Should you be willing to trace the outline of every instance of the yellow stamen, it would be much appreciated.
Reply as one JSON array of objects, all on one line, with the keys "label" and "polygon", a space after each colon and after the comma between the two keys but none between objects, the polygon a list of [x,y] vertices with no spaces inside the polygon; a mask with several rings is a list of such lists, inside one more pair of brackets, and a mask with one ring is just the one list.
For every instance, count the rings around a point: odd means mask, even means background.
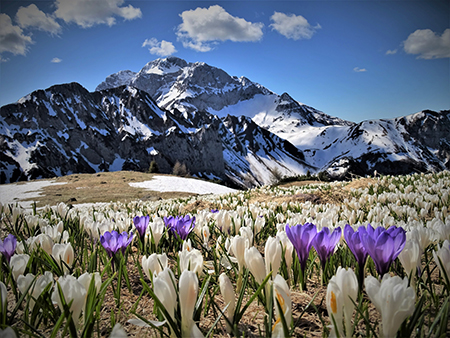
[{"label": "yellow stamen", "polygon": [[334,292],[332,290],[331,293],[330,305],[333,313],[337,313],[337,305],[336,296]]}]

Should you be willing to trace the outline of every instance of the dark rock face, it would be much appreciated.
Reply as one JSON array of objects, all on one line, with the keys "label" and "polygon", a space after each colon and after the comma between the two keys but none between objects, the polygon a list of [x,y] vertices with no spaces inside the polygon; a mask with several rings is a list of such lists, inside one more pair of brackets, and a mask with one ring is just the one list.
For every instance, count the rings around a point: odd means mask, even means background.
[{"label": "dark rock face", "polygon": [[5,106],[1,108],[1,130],[0,145],[2,160],[0,166],[2,183],[37,178],[51,177],[80,172],[91,173],[102,171],[127,170],[147,170],[153,157],[161,160],[160,167],[168,173],[176,161],[185,162],[192,173],[199,171],[209,173],[213,172],[217,177],[225,178],[222,148],[218,133],[218,121],[197,130],[191,126],[190,132],[183,132],[186,126],[169,113],[159,109],[148,94],[131,87],[121,87],[98,92],[90,93],[77,83],[71,83],[66,85],[54,86],[44,91],[37,91],[15,104]]}]

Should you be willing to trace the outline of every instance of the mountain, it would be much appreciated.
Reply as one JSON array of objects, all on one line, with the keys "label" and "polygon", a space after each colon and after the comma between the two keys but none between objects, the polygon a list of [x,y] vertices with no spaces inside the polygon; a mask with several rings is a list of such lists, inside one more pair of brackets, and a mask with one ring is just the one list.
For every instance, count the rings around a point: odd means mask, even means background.
[{"label": "mountain", "polygon": [[148,169],[151,161],[156,160],[162,172],[171,173],[176,162],[184,163],[189,171],[197,176],[223,180],[232,184],[242,186],[245,178],[247,184],[265,184],[273,168],[291,174],[310,167],[301,159],[301,152],[292,145],[258,126],[250,120],[230,118],[224,121],[206,112],[197,112],[198,121],[203,121],[200,126],[167,111],[160,109],[148,93],[130,86],[122,86],[91,93],[77,83],[50,86],[47,90],[38,90],[21,99],[16,103],[0,107],[0,147],[2,159],[0,166],[2,183],[38,178],[59,176],[80,172],[94,173],[100,171],[135,170],[143,171]]},{"label": "mountain", "polygon": [[0,108],[0,179],[2,183],[35,178],[65,175],[72,173],[125,170],[147,170],[151,161],[155,160],[162,172],[171,173],[176,162],[184,163],[192,175],[222,180],[230,184],[248,187],[270,183],[280,175],[287,176],[325,171],[334,178],[344,178],[350,174],[367,175],[376,171],[385,174],[402,174],[414,172],[436,171],[450,168],[450,111],[425,111],[396,119],[363,121],[356,123],[333,117],[297,101],[287,93],[279,95],[244,77],[229,76],[225,71],[201,62],[190,63],[178,58],[171,57],[151,61],[138,72],[126,70],[110,75],[92,93],[76,83],[64,84],[33,92],[14,103]]},{"label": "mountain", "polygon": [[[223,119],[227,116],[246,116],[263,128],[288,141],[304,154],[306,162],[316,171],[326,170],[331,176],[342,177],[349,172],[361,175],[371,174],[375,170],[381,173],[406,173],[414,171],[441,170],[448,167],[447,150],[449,140],[446,132],[449,128],[448,111],[437,112],[425,111],[405,117],[389,120],[374,120],[355,123],[330,116],[316,109],[294,100],[287,92],[279,95],[260,85],[244,77],[231,76],[222,70],[201,62],[191,63],[175,57],[153,60],[146,65],[137,73],[130,73],[128,77],[119,76],[121,72],[110,76],[121,79],[121,84],[135,86],[149,93],[160,106],[195,123],[197,111],[206,111]],[[110,85],[107,79],[96,88],[107,89]],[[438,137],[432,138],[427,134],[433,130]]]}]

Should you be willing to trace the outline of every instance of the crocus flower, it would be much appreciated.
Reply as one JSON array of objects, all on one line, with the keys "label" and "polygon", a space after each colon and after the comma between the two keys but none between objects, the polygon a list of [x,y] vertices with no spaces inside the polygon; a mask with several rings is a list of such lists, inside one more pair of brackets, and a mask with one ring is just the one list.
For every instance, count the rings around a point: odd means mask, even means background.
[{"label": "crocus flower", "polygon": [[311,223],[306,223],[303,225],[299,224],[295,226],[291,227],[287,224],[285,228],[286,234],[293,245],[297,253],[300,263],[303,273],[306,268],[306,264],[312,244],[314,239],[317,234],[317,230],[315,225]]},{"label": "crocus flower", "polygon": [[339,227],[335,228],[331,234],[328,227],[324,227],[321,231],[317,233],[312,242],[312,246],[313,245],[319,257],[322,266],[322,270],[324,271],[326,262],[331,255],[333,254],[335,247],[339,241],[341,237],[341,228]]},{"label": "crocus flower", "polygon": [[157,275],[156,276],[168,266],[168,258],[166,254],[165,253],[161,254],[158,254],[154,253],[149,256],[143,256],[141,261],[144,272],[151,281],[155,275]]},{"label": "crocus flower", "polygon": [[420,265],[420,258],[421,254],[420,247],[419,243],[414,239],[409,239],[406,243],[402,251],[398,257],[400,261],[403,266],[408,277],[408,279],[412,273],[413,275],[411,282],[414,286],[414,273],[417,269],[418,265]]},{"label": "crocus flower", "polygon": [[280,306],[288,328],[290,327],[292,319],[292,303],[290,295],[290,290],[288,285],[281,275],[277,274],[273,281],[273,300],[275,308],[275,315],[276,319],[275,323],[272,328],[272,337],[286,337],[281,320],[281,315],[280,310],[277,304],[277,301]]},{"label": "crocus flower", "polygon": [[178,216],[174,217],[172,216],[168,217],[164,217],[164,222],[171,233],[176,236],[182,239],[182,240],[186,240],[190,232],[194,229],[195,225],[195,216],[191,219],[189,215],[182,217]]},{"label": "crocus flower", "polygon": [[194,272],[185,270],[182,273],[179,280],[179,295],[181,314],[181,329],[182,337],[204,337],[202,333],[194,322],[193,317],[196,301],[197,303],[198,287],[198,280],[197,276]]},{"label": "crocus flower", "polygon": [[368,254],[363,244],[361,237],[362,232],[358,230],[366,227],[362,226],[356,231],[348,224],[346,224],[344,230],[344,237],[347,244],[349,248],[353,254],[357,262],[360,269],[363,269],[367,258]]},{"label": "crocus flower", "polygon": [[[70,308],[75,325],[79,328],[79,318],[82,311],[84,309],[86,297],[87,292],[85,288],[73,275],[67,275],[60,278],[57,283],[60,285],[66,304],[68,304],[73,301]],[[64,310],[63,305],[58,291],[58,287],[55,283],[53,294],[52,292],[52,299],[53,303],[58,305],[62,312]]]},{"label": "crocus flower", "polygon": [[184,271],[187,270],[192,271],[198,274],[199,275],[201,275],[203,270],[203,257],[201,251],[198,250],[194,248],[189,251],[190,250],[184,250],[180,251],[178,256],[179,258],[179,265],[180,271]]},{"label": "crocus flower", "polygon": [[90,273],[86,272],[84,273],[78,277],[78,281],[85,287],[87,293],[89,290],[90,284],[92,279],[94,279],[94,285],[97,292],[97,295],[100,291],[102,282],[100,274],[98,272]]},{"label": "crocus flower", "polygon": [[[156,217],[153,221],[154,222],[150,222],[148,227],[147,228],[145,236],[145,244],[147,245],[148,239],[149,241],[152,237],[155,244],[155,247],[157,247],[166,227],[165,226],[164,222],[160,217]],[[151,234],[150,232],[151,229]]]},{"label": "crocus flower", "polygon": [[[342,267],[338,267],[336,274],[330,280],[327,288],[326,303],[329,316],[333,316],[336,327],[334,325],[332,320],[332,331],[330,335],[332,337],[336,336],[337,331],[341,337],[348,336],[348,337],[352,336],[351,327],[351,321],[355,307],[352,301],[356,302],[358,293],[358,281],[352,269],[343,269]],[[344,332],[344,325],[345,323],[345,335]]]},{"label": "crocus flower", "polygon": [[50,236],[46,234],[41,233],[33,239],[31,246],[32,247],[34,248],[40,246],[47,254],[51,255],[53,250],[54,242]]},{"label": "crocus flower", "polygon": [[133,233],[131,231],[129,239],[127,232],[122,232],[120,235],[117,231],[113,230],[112,232],[106,232],[100,236],[100,241],[102,245],[105,249],[110,257],[113,257],[120,249],[124,254],[127,247],[131,242],[133,237]]},{"label": "crocus flower", "polygon": [[70,242],[66,244],[54,244],[53,248],[52,249],[52,255],[55,260],[60,262],[64,262],[66,264],[60,263],[63,267],[63,269],[66,274],[69,272],[69,268],[71,268],[74,262],[74,251],[72,246]]},{"label": "crocus flower", "polygon": [[17,244],[17,240],[15,236],[11,234],[9,234],[2,242],[0,239],[0,252],[6,259],[8,264],[9,262],[10,264],[10,260],[13,255],[14,255]]},{"label": "crocus flower", "polygon": [[11,257],[10,263],[9,263],[12,270],[13,279],[17,281],[17,278],[24,273],[28,263],[29,259],[30,258],[28,254],[15,254],[15,255]]},{"label": "crocus flower", "polygon": [[[358,231],[354,231],[354,229],[347,223],[344,229],[344,237],[347,244],[349,248],[353,254],[357,262],[358,266],[358,281],[360,290],[362,290],[362,287],[364,279],[364,267],[367,259],[368,253],[363,243],[361,236],[362,233],[366,233],[364,225],[359,227]],[[364,229],[361,232],[360,229]]]},{"label": "crocus flower", "polygon": [[248,239],[242,236],[238,235],[235,235],[231,240],[230,246],[230,250],[233,254],[237,260],[238,264],[239,272],[241,275],[243,271],[243,267],[245,266],[245,250],[249,247],[249,243]]},{"label": "crocus flower", "polygon": [[177,296],[176,291],[174,285],[175,277],[173,273],[169,268],[165,268],[164,270],[159,273],[157,277],[153,281],[153,287],[155,294],[163,305],[166,310],[171,318],[175,321],[175,310],[177,306]]},{"label": "crocus flower", "polygon": [[256,247],[252,246],[251,248],[245,249],[245,253],[244,255],[247,268],[248,268],[253,275],[256,281],[261,285],[266,276],[265,269],[265,265],[264,260],[261,254]]},{"label": "crocus flower", "polygon": [[406,238],[406,234],[404,228],[392,226],[386,230],[385,228],[379,227],[375,229],[368,223],[367,229],[360,228],[363,243],[374,262],[377,271],[380,277],[387,273],[391,264],[397,257],[405,246]]},{"label": "crocus flower", "polygon": [[142,241],[144,240],[144,236],[147,229],[149,222],[150,218],[147,214],[147,216],[137,216],[133,218],[133,222],[135,226]]},{"label": "crocus flower", "polygon": [[219,284],[221,293],[225,304],[228,305],[226,312],[228,321],[226,326],[228,334],[232,332],[232,327],[229,323],[233,324],[234,313],[236,305],[235,294],[232,284],[228,276],[223,272],[219,277]]},{"label": "crocus flower", "polygon": [[407,317],[413,314],[415,307],[415,292],[413,288],[408,286],[408,278],[406,277],[403,279],[397,276],[392,277],[388,274],[385,274],[380,282],[372,276],[366,277],[365,282],[366,291],[370,299],[381,314],[382,320],[382,329],[383,337],[394,337],[402,323]]},{"label": "crocus flower", "polygon": [[446,273],[448,278],[450,279],[450,244],[448,240],[445,240],[441,247],[440,248],[438,244],[438,249],[437,251],[433,251],[433,255],[434,259],[440,270],[442,275]]},{"label": "crocus flower", "polygon": [[32,297],[29,302],[30,309],[32,310],[35,304],[35,300],[41,295],[44,290],[49,284],[53,284],[53,274],[49,271],[45,271],[44,275],[39,276],[36,280],[35,285],[29,289],[30,284],[32,283],[35,277],[33,274],[29,273],[26,275],[19,275],[17,280],[17,284],[18,288],[22,294],[28,289],[28,292]]},{"label": "crocus flower", "polygon": [[272,280],[277,274],[281,264],[282,252],[282,247],[280,243],[280,239],[277,237],[269,237],[266,242],[265,247],[265,261],[266,275],[272,270]]}]

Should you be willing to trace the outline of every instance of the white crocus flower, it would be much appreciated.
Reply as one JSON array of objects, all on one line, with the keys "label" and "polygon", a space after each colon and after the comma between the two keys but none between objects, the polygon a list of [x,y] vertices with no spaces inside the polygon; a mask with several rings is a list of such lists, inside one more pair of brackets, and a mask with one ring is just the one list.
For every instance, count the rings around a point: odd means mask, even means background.
[{"label": "white crocus flower", "polygon": [[241,227],[239,231],[239,234],[243,237],[248,239],[249,245],[253,245],[253,232],[251,227],[245,226],[246,227]]},{"label": "white crocus flower", "polygon": [[[61,262],[59,263],[63,265],[64,272],[67,274],[69,270],[68,268],[72,267],[74,260],[74,251],[72,246],[70,242],[66,244],[55,244],[53,247],[52,251],[52,255],[55,260]],[[65,264],[62,263],[63,260]]]},{"label": "white crocus flower", "polygon": [[172,319],[175,320],[175,316],[174,315],[177,304],[177,296],[176,291],[174,285],[175,277],[172,271],[168,268],[167,268],[160,272],[153,282],[154,286],[153,287],[155,294],[163,305]]},{"label": "white crocus flower", "polygon": [[273,281],[273,300],[275,308],[276,321],[272,328],[272,337],[285,337],[283,326],[281,320],[281,314],[277,302],[279,303],[283,312],[284,317],[288,328],[290,327],[292,319],[292,303],[290,295],[290,290],[288,285],[281,275],[277,274]]},{"label": "white crocus flower", "polygon": [[201,275],[203,271],[203,257],[201,251],[200,251],[196,249],[191,249],[191,251],[185,250],[180,251],[179,254],[179,266],[181,271],[189,270]]},{"label": "white crocus flower", "polygon": [[100,274],[97,272],[91,273],[85,272],[85,273],[81,275],[78,277],[78,281],[84,286],[88,293],[89,289],[92,278],[94,278],[94,283],[97,294],[100,292],[102,282]]},{"label": "white crocus flower", "polygon": [[261,285],[266,276],[266,272],[264,260],[261,254],[256,247],[252,246],[251,248],[245,249],[245,253],[244,255],[247,268],[248,268],[253,275],[256,281]]},{"label": "white crocus flower", "polygon": [[159,217],[157,217],[152,221],[154,222],[150,222],[148,226],[146,231],[149,232],[151,228],[151,233],[153,237],[153,239],[155,243],[155,247],[157,248],[160,240],[165,230],[165,225],[163,219]]},{"label": "white crocus flower", "polygon": [[149,256],[143,256],[141,261],[144,272],[150,281],[151,279],[152,281],[153,276],[157,275],[168,266],[168,258],[166,254],[165,253],[161,254],[158,254],[154,253]]},{"label": "white crocus flower", "polygon": [[239,271],[239,275],[242,274],[244,266],[245,266],[245,250],[249,247],[249,243],[248,239],[242,236],[238,235],[237,235],[231,239],[230,249],[236,259],[237,259]]},{"label": "white crocus flower", "polygon": [[[334,330],[338,329],[340,336],[344,336],[344,326],[345,328],[345,332],[347,336],[351,336],[354,332],[351,332],[352,325],[351,324],[353,313],[355,307],[353,302],[357,302],[358,288],[358,283],[356,275],[352,269],[345,269],[339,266],[336,273],[331,279],[327,289],[327,308],[329,315],[333,314],[333,316],[337,326]],[[342,325],[343,316],[345,326]]]},{"label": "white crocus flower", "polygon": [[[438,249],[437,251],[433,251],[433,255],[434,259],[440,270],[442,275],[444,276],[444,272],[446,273],[448,278],[450,279],[450,244],[448,240],[445,240],[441,247],[440,248],[438,244]],[[439,261],[440,258],[440,263]]]},{"label": "white crocus flower", "polygon": [[279,238],[277,237],[269,237],[266,242],[265,247],[265,260],[266,276],[272,270],[272,280],[276,276],[281,265],[282,249]]},{"label": "white crocus flower", "polygon": [[[407,240],[403,249],[400,253],[398,257],[401,263],[404,268],[408,278],[411,278],[411,284],[414,285],[414,278],[415,272],[420,264],[421,249],[419,243],[414,239],[410,239],[408,242]],[[409,276],[412,274],[412,277]]]},{"label": "white crocus flower", "polygon": [[197,276],[194,272],[185,270],[181,274],[179,282],[179,294],[181,314],[181,329],[182,337],[203,337],[203,335],[193,320],[193,316],[197,299],[198,291],[198,280]]},{"label": "white crocus flower", "polygon": [[210,231],[208,225],[204,225],[202,228],[203,245],[205,248],[209,248],[209,244],[208,244],[210,236]]},{"label": "white crocus flower", "polygon": [[39,276],[36,280],[34,285],[29,289],[29,287],[33,281],[35,277],[33,274],[29,273],[26,275],[19,275],[17,280],[17,284],[18,288],[22,294],[28,289],[28,293],[33,297],[30,300],[29,304],[31,311],[34,307],[35,303],[35,299],[37,299],[48,285],[49,284],[53,284],[53,274],[49,271],[45,271],[44,275]]},{"label": "white crocus flower", "polygon": [[339,334],[339,336],[343,336],[343,310],[344,298],[341,289],[333,278],[329,282],[327,288],[326,300],[327,310],[330,318],[331,324],[331,330],[330,337],[337,337],[337,331]]},{"label": "white crocus flower", "polygon": [[[230,323],[233,323],[233,319],[236,305],[235,294],[232,284],[228,276],[223,272],[219,277],[219,284],[221,293],[224,299],[225,305],[228,305],[226,312],[227,314],[227,318]],[[228,333],[231,333],[232,327],[227,323],[226,327]]]},{"label": "white crocus flower", "polygon": [[30,258],[28,254],[16,254],[12,256],[9,264],[12,269],[12,273],[14,280],[18,279],[19,275],[23,275],[27,266],[29,258]]},{"label": "white crocus flower", "polygon": [[55,286],[52,295],[52,299],[53,303],[58,305],[62,312],[64,310],[63,305],[61,299],[59,295],[58,288],[57,284],[59,284],[63,293],[66,304],[68,304],[73,301],[70,308],[76,327],[79,327],[79,318],[81,313],[85,306],[86,296],[87,292],[85,288],[73,275],[67,275],[60,278]]},{"label": "white crocus flower", "polygon": [[381,314],[382,320],[382,337],[394,337],[403,321],[409,316],[413,314],[415,306],[415,293],[413,288],[408,286],[408,280],[405,276],[404,280],[397,276],[392,277],[388,274],[385,274],[380,283],[374,276],[366,276],[365,283],[366,291],[370,299]]},{"label": "white crocus flower", "polygon": [[51,255],[54,243],[51,237],[46,234],[40,234],[34,238],[31,245],[33,249],[39,246],[48,254]]}]

